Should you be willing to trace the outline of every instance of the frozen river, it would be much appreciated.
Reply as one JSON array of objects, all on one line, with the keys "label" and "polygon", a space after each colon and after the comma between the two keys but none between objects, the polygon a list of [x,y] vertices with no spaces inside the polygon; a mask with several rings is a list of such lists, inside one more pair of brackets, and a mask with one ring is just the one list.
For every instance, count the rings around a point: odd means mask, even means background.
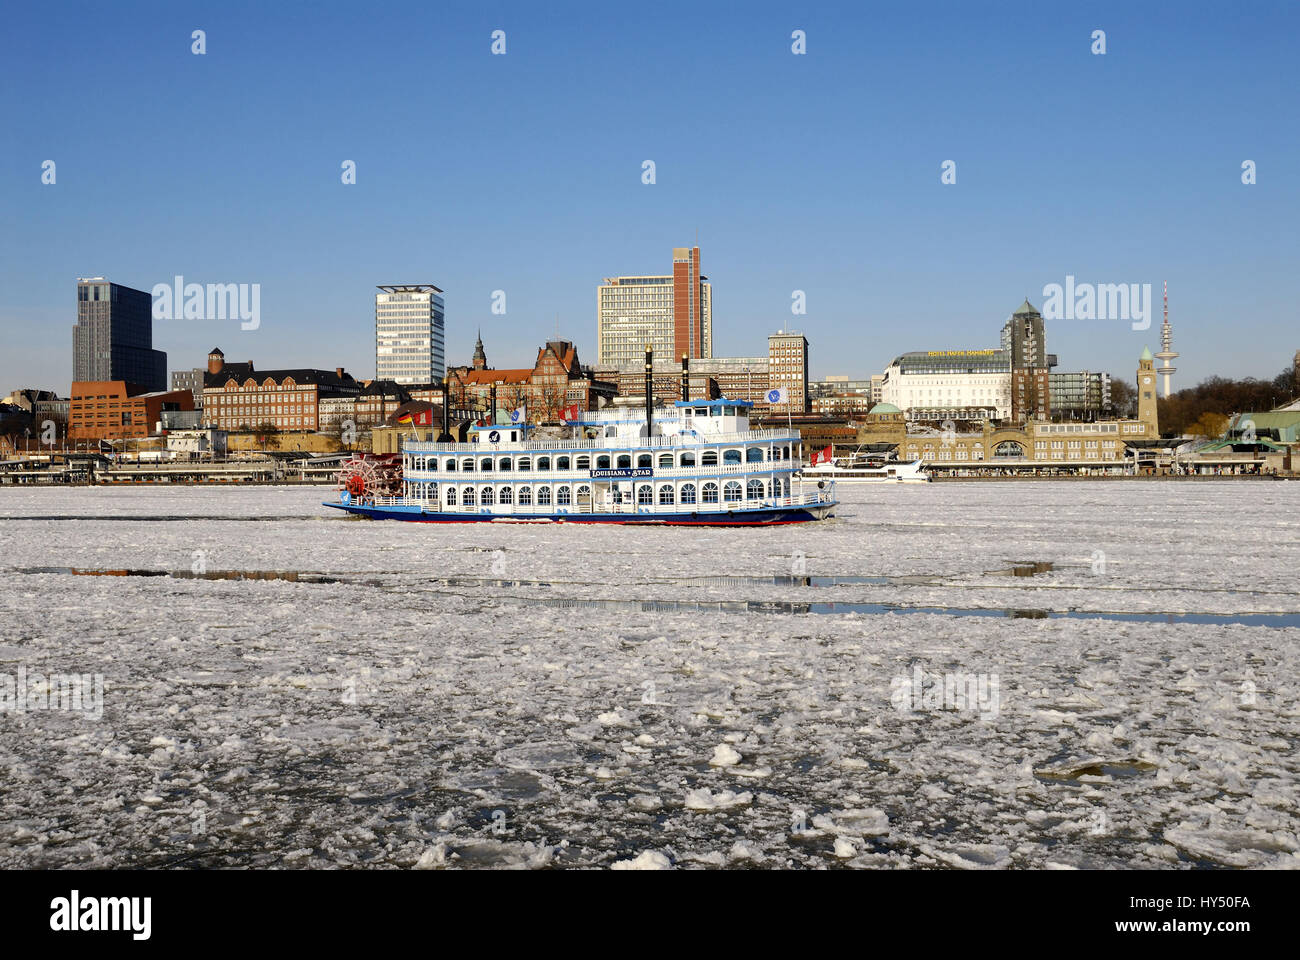
[{"label": "frozen river", "polygon": [[[1,490],[0,506],[0,867],[702,867],[1300,867],[1296,740],[1300,733],[1300,482],[1179,482],[984,483],[845,488],[835,521],[751,531],[512,525],[433,525],[354,521],[318,505],[324,489]],[[102,712],[40,709],[41,676],[102,675]],[[15,706],[20,671],[36,701]]]}]

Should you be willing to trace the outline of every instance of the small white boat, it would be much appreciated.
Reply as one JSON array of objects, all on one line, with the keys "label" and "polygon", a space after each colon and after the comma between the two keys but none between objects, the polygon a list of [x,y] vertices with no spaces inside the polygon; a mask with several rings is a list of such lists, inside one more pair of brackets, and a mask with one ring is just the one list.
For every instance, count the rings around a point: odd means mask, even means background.
[{"label": "small white boat", "polygon": [[848,484],[871,483],[931,483],[931,476],[924,469],[924,462],[920,460],[911,461],[875,460],[864,457],[840,458],[803,467],[797,476],[804,480],[828,480]]}]

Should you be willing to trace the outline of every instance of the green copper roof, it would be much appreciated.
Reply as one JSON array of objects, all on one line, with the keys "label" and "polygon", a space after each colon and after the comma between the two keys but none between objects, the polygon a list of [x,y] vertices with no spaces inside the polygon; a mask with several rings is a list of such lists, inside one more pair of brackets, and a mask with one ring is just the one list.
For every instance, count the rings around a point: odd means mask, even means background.
[{"label": "green copper roof", "polygon": [[899,407],[887,402],[881,402],[872,407],[869,412],[871,414],[893,414],[902,412]]},{"label": "green copper roof", "polygon": [[1140,357],[1140,360],[1145,361],[1150,361],[1154,359],[1152,354],[1148,347],[1144,347],[1143,351]]},{"label": "green copper roof", "polygon": [[1027,298],[1026,298],[1020,307],[1015,310],[1013,315],[1032,314],[1037,314],[1038,312],[1030,303]]}]

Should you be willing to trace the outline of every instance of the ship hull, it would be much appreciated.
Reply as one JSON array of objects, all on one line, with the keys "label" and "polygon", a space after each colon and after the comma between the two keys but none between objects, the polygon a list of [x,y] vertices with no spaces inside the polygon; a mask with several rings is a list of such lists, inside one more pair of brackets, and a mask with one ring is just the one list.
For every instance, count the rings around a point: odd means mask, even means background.
[{"label": "ship hull", "polygon": [[749,510],[634,514],[630,513],[586,513],[522,514],[451,512],[430,512],[417,505],[378,506],[355,503],[325,502],[326,506],[371,519],[429,523],[551,523],[581,524],[592,523],[665,526],[772,526],[822,520],[833,517],[836,501],[815,504]]}]

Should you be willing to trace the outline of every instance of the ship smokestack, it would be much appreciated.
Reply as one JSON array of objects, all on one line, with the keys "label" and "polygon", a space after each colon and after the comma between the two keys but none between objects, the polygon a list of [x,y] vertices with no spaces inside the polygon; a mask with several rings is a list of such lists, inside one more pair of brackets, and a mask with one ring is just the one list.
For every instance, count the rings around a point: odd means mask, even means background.
[{"label": "ship smokestack", "polygon": [[489,426],[496,426],[497,396],[497,388],[495,383],[490,386],[490,397]]},{"label": "ship smokestack", "polygon": [[653,436],[653,352],[651,344],[646,344],[645,351],[644,370],[645,374],[645,403],[646,425],[646,437]]},{"label": "ship smokestack", "polygon": [[442,382],[442,437],[439,439],[444,442],[450,440],[449,427],[449,392],[450,378],[445,376]]},{"label": "ship smokestack", "polygon": [[690,400],[689,374],[689,358],[688,354],[683,354],[681,358],[681,371],[680,398],[684,403]]}]

